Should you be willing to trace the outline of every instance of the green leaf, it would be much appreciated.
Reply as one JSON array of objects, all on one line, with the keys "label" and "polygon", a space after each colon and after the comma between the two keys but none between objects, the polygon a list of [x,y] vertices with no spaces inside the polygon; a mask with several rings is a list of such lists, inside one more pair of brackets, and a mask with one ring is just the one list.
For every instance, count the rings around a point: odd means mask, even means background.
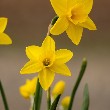
[{"label": "green leaf", "polygon": [[50,110],[56,110],[57,105],[59,101],[61,94],[57,96],[52,104],[50,108]]},{"label": "green leaf", "polygon": [[39,82],[39,79],[38,79],[36,87],[35,97],[34,97],[33,110],[40,110],[40,108],[42,97],[42,88]]},{"label": "green leaf", "polygon": [[84,88],[83,99],[83,103],[81,109],[82,110],[88,110],[89,108],[89,94],[88,85],[86,84]]},{"label": "green leaf", "polygon": [[6,98],[4,90],[2,84],[1,79],[0,82],[0,91],[2,98],[4,104],[5,110],[9,110],[8,104]]},{"label": "green leaf", "polygon": [[73,88],[71,95],[71,97],[69,105],[68,110],[72,110],[72,107],[74,100],[75,95],[80,83],[83,76],[85,72],[87,64],[87,60],[84,58],[82,62],[82,64],[80,72],[76,82]]}]

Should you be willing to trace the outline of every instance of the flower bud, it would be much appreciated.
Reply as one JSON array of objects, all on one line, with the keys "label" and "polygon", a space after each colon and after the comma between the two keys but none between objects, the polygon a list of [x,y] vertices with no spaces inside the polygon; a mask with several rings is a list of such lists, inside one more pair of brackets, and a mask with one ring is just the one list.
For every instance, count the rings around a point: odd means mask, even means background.
[{"label": "flower bud", "polygon": [[63,93],[65,88],[65,82],[64,81],[60,81],[56,83],[52,91],[52,95],[55,100],[56,96],[58,96],[58,95]]},{"label": "flower bud", "polygon": [[67,96],[63,98],[61,102],[61,103],[63,110],[67,110],[70,102],[70,96]]}]

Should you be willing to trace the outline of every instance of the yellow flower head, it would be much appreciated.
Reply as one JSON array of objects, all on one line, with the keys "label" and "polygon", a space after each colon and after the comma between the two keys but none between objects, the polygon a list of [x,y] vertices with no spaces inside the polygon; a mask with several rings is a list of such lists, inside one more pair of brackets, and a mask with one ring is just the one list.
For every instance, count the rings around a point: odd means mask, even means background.
[{"label": "yellow flower head", "polygon": [[4,45],[12,44],[12,41],[8,35],[4,33],[5,27],[6,29],[7,22],[7,18],[5,18],[1,17],[0,20],[0,45],[3,44],[1,45],[5,44]]},{"label": "yellow flower head", "polygon": [[51,3],[56,13],[59,17],[58,19],[52,28],[51,27],[50,33],[54,35],[58,35],[64,32],[65,30],[68,36],[72,41],[74,44],[78,45],[80,41],[82,36],[83,28],[86,28],[90,30],[96,30],[96,27],[93,21],[89,18],[88,14],[89,14],[92,8],[93,2],[93,0],[50,0]]},{"label": "yellow flower head", "polygon": [[52,91],[52,95],[54,98],[60,94],[62,94],[64,92],[65,86],[65,82],[64,81],[60,81],[56,83]]},{"label": "yellow flower head", "polygon": [[20,92],[23,97],[27,99],[34,95],[36,89],[37,79],[39,78],[35,77],[31,80],[27,79],[25,84],[20,87]]},{"label": "yellow flower head", "polygon": [[29,74],[39,72],[38,77],[39,77],[39,81],[43,89],[46,90],[49,88],[53,81],[54,80],[55,72],[60,74],[62,75],[71,76],[70,70],[68,68],[65,63],[69,61],[72,58],[73,54],[70,50],[64,49],[62,49],[55,51],[55,43],[53,39],[49,36],[47,36],[43,42],[41,47],[33,45],[34,46],[28,46],[26,49],[26,53],[27,57],[31,60],[28,62],[27,62],[21,70],[20,73],[23,74]]},{"label": "yellow flower head", "polygon": [[70,101],[70,96],[67,96],[63,98],[61,102],[62,107],[66,109],[68,108]]}]

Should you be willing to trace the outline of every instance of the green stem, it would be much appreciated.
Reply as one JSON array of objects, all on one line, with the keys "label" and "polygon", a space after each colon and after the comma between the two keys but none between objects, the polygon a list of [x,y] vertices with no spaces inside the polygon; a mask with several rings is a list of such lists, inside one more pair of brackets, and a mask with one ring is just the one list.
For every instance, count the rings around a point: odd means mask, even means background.
[{"label": "green stem", "polygon": [[47,92],[47,110],[49,110],[51,105],[51,97],[50,90],[50,86]]},{"label": "green stem", "polygon": [[2,98],[4,104],[5,110],[9,110],[8,104],[6,98],[5,94],[1,81],[0,82],[0,90]]},{"label": "green stem", "polygon": [[71,110],[72,108],[73,103],[76,92],[80,83],[85,71],[87,64],[87,63],[86,59],[83,59],[83,60],[80,72],[74,87],[71,95],[71,99],[69,105],[68,110]]},{"label": "green stem", "polygon": [[34,97],[33,110],[40,110],[40,108],[42,97],[42,88],[39,82],[39,79],[38,79],[36,87],[35,97]]}]

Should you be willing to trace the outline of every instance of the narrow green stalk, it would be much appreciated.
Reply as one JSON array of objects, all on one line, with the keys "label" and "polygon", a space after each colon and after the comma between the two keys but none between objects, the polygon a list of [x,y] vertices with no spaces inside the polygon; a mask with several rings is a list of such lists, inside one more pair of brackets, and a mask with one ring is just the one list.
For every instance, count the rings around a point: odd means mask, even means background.
[{"label": "narrow green stalk", "polygon": [[0,91],[2,98],[4,104],[5,110],[9,110],[8,104],[6,98],[4,90],[0,79]]},{"label": "narrow green stalk", "polygon": [[47,110],[49,110],[51,105],[51,97],[50,90],[50,86],[47,92]]},{"label": "narrow green stalk", "polygon": [[72,91],[70,103],[68,109],[68,110],[72,110],[72,107],[75,95],[79,85],[84,74],[87,64],[87,63],[86,59],[83,59],[83,60],[80,72],[74,87]]},{"label": "narrow green stalk", "polygon": [[35,97],[34,97],[33,110],[40,110],[40,108],[42,97],[42,88],[39,82],[39,79],[38,79],[36,87]]}]

